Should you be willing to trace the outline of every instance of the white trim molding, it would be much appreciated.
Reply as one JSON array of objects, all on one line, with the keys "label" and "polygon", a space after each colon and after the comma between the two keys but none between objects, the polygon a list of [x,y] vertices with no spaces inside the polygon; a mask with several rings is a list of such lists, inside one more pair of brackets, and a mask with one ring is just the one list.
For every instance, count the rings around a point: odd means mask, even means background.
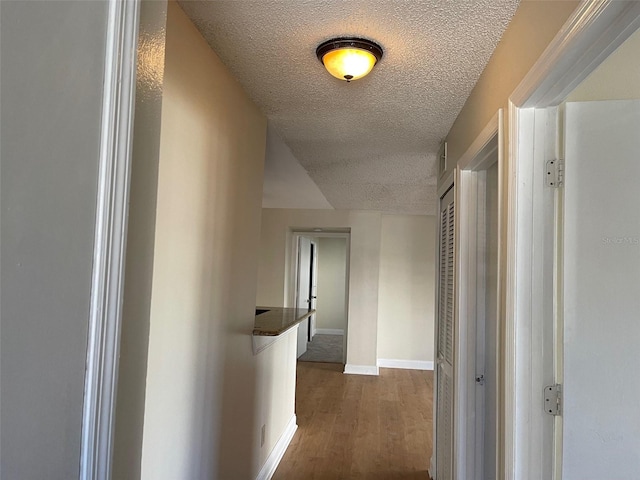
[{"label": "white trim molding", "polygon": [[377,366],[383,368],[409,369],[414,370],[434,370],[434,362],[432,361],[401,360],[397,359],[377,359]]},{"label": "white trim molding", "polygon": [[378,366],[362,365],[346,364],[344,368],[344,374],[366,375],[379,376],[379,370]]},{"label": "white trim molding", "polygon": [[296,415],[293,415],[285,428],[283,433],[267,458],[264,464],[258,474],[255,480],[270,480],[275,472],[289,445],[292,440],[297,429],[298,428]]},{"label": "white trim molding", "polygon": [[111,478],[116,395],[124,278],[124,270],[134,109],[139,11],[140,1],[109,0],[108,16],[99,170],[89,327],[88,333],[80,464],[80,479],[107,480]]},{"label": "white trim molding", "polygon": [[430,477],[430,478],[435,479],[436,472],[435,467],[435,455],[432,454],[429,465],[428,469],[428,473]]},{"label": "white trim molding", "polygon": [[517,218],[518,200],[516,192],[517,164],[518,155],[516,149],[518,148],[517,135],[520,128],[520,117],[519,112],[512,102],[509,102],[509,143],[507,163],[506,167],[509,177],[503,193],[506,198],[506,227],[505,290],[505,322],[503,334],[504,357],[502,363],[504,370],[502,407],[504,426],[499,445],[502,450],[502,456],[501,460],[505,479],[514,480],[515,456],[515,431],[516,427],[515,410],[515,382],[516,333],[515,335],[516,321],[515,316],[517,291],[515,280],[518,267],[516,263],[517,235]]},{"label": "white trim molding", "polygon": [[317,328],[315,333],[317,334],[330,335],[344,335],[344,329],[327,329]]},{"label": "white trim molding", "polygon": [[510,100],[518,107],[536,107],[557,106],[609,55],[640,27],[640,1],[590,0],[581,3],[512,94]]},{"label": "white trim molding", "polygon": [[[497,163],[499,180],[504,170],[503,153],[503,112],[500,108],[490,120],[459,160],[456,181],[456,253],[455,334],[455,361],[456,375],[454,399],[454,475],[461,478],[475,478],[478,463],[479,451],[484,456],[480,434],[486,408],[483,397],[479,398],[475,376],[481,372],[498,379],[498,361],[493,365],[477,363],[485,360],[485,351],[477,349],[479,331],[483,338],[486,331],[484,311],[485,291],[485,261],[477,255],[484,250],[484,232],[485,214],[484,201],[486,194],[485,170]],[[502,241],[498,234],[498,255],[496,269],[500,273]],[[500,232],[501,220],[501,202],[498,202],[497,231]],[[499,382],[494,382],[495,396],[499,399]],[[496,319],[500,318],[499,298],[496,298],[497,311]],[[498,179],[498,195],[502,196],[501,183]],[[499,345],[499,339],[496,335],[495,342]],[[496,332],[500,329],[497,322]],[[497,288],[499,292],[499,275]]]},{"label": "white trim molding", "polygon": [[460,158],[457,165],[460,170],[474,170],[480,166],[486,157],[481,154],[488,144],[495,140],[503,123],[503,116],[502,109],[499,109],[493,116],[477,137]]}]

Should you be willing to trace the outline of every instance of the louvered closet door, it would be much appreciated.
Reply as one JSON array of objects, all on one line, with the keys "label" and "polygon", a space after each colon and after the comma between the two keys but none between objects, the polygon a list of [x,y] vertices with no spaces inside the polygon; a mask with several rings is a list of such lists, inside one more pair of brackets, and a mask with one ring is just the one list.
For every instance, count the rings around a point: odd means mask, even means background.
[{"label": "louvered closet door", "polygon": [[437,372],[436,465],[436,480],[452,480],[453,457],[452,453],[453,445],[453,367],[454,349],[453,345],[454,331],[454,291],[455,285],[454,270],[454,220],[455,216],[454,193],[453,188],[441,199],[440,222],[440,240],[439,251],[440,262],[438,286],[439,303],[438,314]]}]

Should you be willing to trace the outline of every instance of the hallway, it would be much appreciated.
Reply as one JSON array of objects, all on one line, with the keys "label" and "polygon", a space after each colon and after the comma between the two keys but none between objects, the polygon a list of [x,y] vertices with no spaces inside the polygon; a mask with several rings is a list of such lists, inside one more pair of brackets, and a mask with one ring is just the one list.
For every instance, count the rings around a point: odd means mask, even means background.
[{"label": "hallway", "polygon": [[336,335],[316,334],[311,341],[307,343],[307,350],[303,355],[299,357],[299,361],[306,362],[333,363],[343,363],[343,347],[344,339],[343,335]]},{"label": "hallway", "polygon": [[273,478],[275,480],[319,479],[324,480],[340,479],[429,480],[428,469],[432,445],[432,424],[433,372],[381,368],[379,377],[342,374],[342,364],[299,362],[297,368],[296,407],[298,429]]}]

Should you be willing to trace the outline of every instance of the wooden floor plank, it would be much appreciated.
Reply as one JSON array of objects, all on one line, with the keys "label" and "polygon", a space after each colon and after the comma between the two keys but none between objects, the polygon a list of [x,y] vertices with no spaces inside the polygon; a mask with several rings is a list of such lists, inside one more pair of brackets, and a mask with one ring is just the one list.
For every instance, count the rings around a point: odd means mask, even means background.
[{"label": "wooden floor plank", "polygon": [[432,420],[433,372],[411,370],[380,369],[380,376],[343,375],[341,364],[298,362],[296,396],[297,432],[273,477],[274,480],[295,480],[305,479],[429,480],[427,471],[432,449]]}]

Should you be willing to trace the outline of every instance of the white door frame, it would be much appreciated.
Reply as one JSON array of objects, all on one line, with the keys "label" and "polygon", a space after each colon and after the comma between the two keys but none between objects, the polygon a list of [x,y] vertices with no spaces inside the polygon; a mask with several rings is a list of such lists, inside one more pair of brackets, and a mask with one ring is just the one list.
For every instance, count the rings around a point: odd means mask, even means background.
[{"label": "white door frame", "polygon": [[[294,308],[298,309],[311,310],[312,284],[312,280],[311,275],[313,271],[315,260],[314,255],[317,251],[314,247],[314,240],[306,235],[297,235],[297,251],[295,267],[295,271],[296,275]],[[307,318],[296,325],[297,333],[297,349],[296,358],[299,358],[307,352],[307,344],[310,339],[310,320]],[[304,256],[305,261],[303,264],[303,253],[302,244],[308,242],[308,256]],[[307,286],[306,297],[301,297],[302,290],[303,285]]]},{"label": "white door frame", "polygon": [[351,234],[343,228],[322,228],[322,231],[318,232],[313,228],[307,229],[297,229],[291,232],[290,249],[291,254],[290,261],[291,269],[289,277],[288,296],[285,292],[285,306],[295,306],[296,302],[299,270],[298,263],[299,254],[298,249],[300,237],[321,238],[344,238],[346,241],[346,265],[345,288],[346,321],[343,339],[343,363],[346,364],[347,352],[347,339],[349,327],[349,288],[350,266],[350,248]]},{"label": "white door frame", "polygon": [[[317,288],[318,266],[318,244],[317,239],[311,239],[312,251],[312,275],[310,287],[310,306],[312,309],[316,309],[317,303]],[[311,341],[316,333],[316,314],[313,314],[309,319],[309,338]]]},{"label": "white door frame", "polygon": [[[477,403],[475,382],[477,353],[476,349],[478,310],[478,294],[484,287],[477,268],[482,268],[476,255],[482,239],[478,237],[477,228],[479,223],[477,197],[480,187],[479,172],[492,165],[491,159],[497,156],[498,168],[498,192],[500,196],[504,168],[503,155],[503,111],[499,110],[460,159],[456,171],[457,236],[455,249],[457,253],[456,264],[457,272],[456,301],[456,366],[454,423],[455,427],[454,444],[454,478],[481,479],[483,474],[477,467],[478,442],[484,442],[477,437],[477,417],[483,414],[483,407]],[[501,240],[499,235],[497,272],[501,267]],[[498,351],[497,363],[492,370],[496,373],[495,385],[498,389],[497,373],[500,360]],[[498,233],[501,228],[501,202],[498,202]],[[497,318],[500,318],[500,302],[497,302]],[[499,399],[498,390],[494,398]],[[499,345],[498,337],[495,345]]]},{"label": "white door frame", "polygon": [[[473,310],[475,316],[476,261],[468,255],[470,250],[476,251],[476,235],[470,233],[475,227],[475,216],[476,206],[470,194],[474,188],[473,171],[484,167],[483,163],[492,152],[494,140],[498,150],[499,184],[498,188],[501,193],[504,163],[500,146],[504,144],[503,133],[503,113],[500,108],[463,155],[452,173],[447,176],[438,189],[439,203],[448,190],[455,187],[454,193],[457,212],[455,219],[455,250],[456,280],[454,300],[454,413],[453,417],[454,429],[453,453],[454,457],[454,478],[472,478],[476,446],[475,433],[475,388],[467,382],[470,375],[475,376],[470,371],[475,368],[475,355],[469,355],[470,350],[475,352],[475,330],[467,330],[467,320]],[[437,424],[434,420],[434,443],[429,472],[435,474]],[[434,384],[434,419],[437,414],[437,378]],[[437,351],[438,322],[436,322],[435,342],[434,351]],[[501,250],[499,246],[498,272],[501,268]],[[440,302],[436,302],[436,319]],[[498,215],[499,223],[502,215],[499,210]],[[440,261],[438,250],[436,258]],[[498,201],[501,210],[502,201]],[[497,231],[501,231],[500,222]],[[436,298],[440,298],[437,291]],[[439,272],[439,263],[436,267]]]},{"label": "white door frame", "polygon": [[105,54],[105,64],[98,188],[94,250],[86,365],[79,475],[81,479],[107,480],[111,478],[120,341],[127,228],[130,171],[135,97],[137,50],[140,0],[129,1],[110,0],[108,4],[107,43]]},{"label": "white door frame", "polygon": [[[542,316],[533,309],[544,293],[538,286],[544,281],[544,270],[531,268],[529,258],[532,251],[544,248],[544,239],[534,233],[534,213],[544,209],[544,199],[542,195],[531,194],[530,184],[534,179],[535,146],[534,142],[536,125],[533,109],[542,109],[559,105],[575,87],[593,71],[640,26],[640,2],[630,1],[592,0],[581,3],[510,97],[509,106],[509,154],[507,161],[509,176],[507,191],[506,323],[504,344],[504,413],[503,464],[506,479],[535,478],[536,464],[553,446],[543,442],[542,438],[531,434],[530,423],[541,408],[542,384],[539,396],[531,395],[531,377],[543,377],[544,359],[539,355],[525,355],[535,350],[532,338],[525,333],[540,328],[544,322],[552,323],[555,319]],[[561,451],[556,451],[554,478],[558,479]]]}]

